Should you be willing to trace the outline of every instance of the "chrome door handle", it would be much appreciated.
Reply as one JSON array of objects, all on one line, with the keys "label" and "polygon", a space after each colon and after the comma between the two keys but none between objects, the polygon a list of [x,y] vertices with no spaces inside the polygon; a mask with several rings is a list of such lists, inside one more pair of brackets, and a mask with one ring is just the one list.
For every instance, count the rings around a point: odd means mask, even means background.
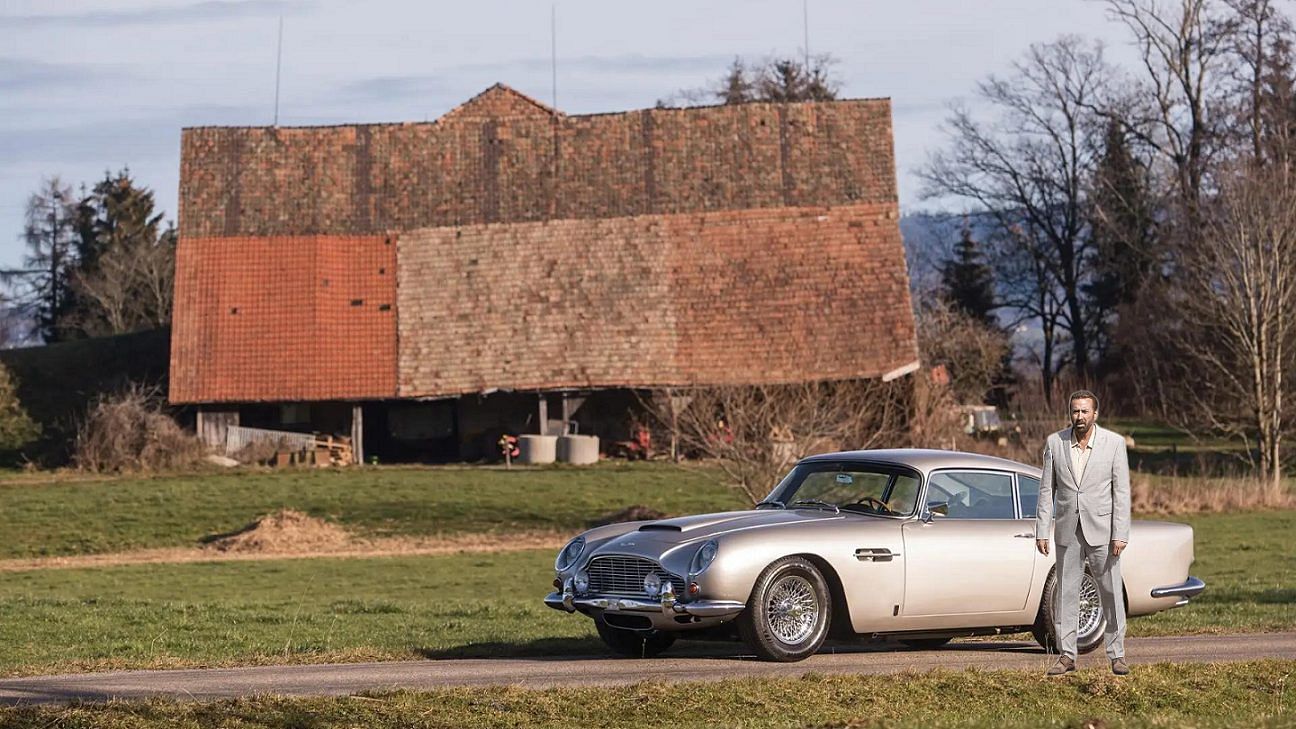
[{"label": "chrome door handle", "polygon": [[856,560],[877,562],[890,561],[895,557],[900,556],[900,553],[893,553],[887,548],[862,548],[855,550]]},{"label": "chrome door handle", "polygon": [[1032,533],[1024,533],[1022,534],[1018,534],[1014,535],[1014,538],[1033,538],[1036,536]]}]

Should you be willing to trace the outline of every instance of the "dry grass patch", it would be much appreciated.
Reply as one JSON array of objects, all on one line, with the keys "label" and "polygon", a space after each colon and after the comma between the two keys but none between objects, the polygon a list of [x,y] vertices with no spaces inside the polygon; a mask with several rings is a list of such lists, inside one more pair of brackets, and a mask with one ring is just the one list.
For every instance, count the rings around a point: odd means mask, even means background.
[{"label": "dry grass patch", "polygon": [[1286,484],[1276,484],[1247,477],[1227,478],[1212,478],[1162,477],[1134,474],[1131,485],[1132,510],[1138,514],[1159,515],[1176,515],[1198,513],[1217,513],[1279,509],[1296,508],[1296,498]]},{"label": "dry grass patch", "polygon": [[151,472],[189,469],[200,463],[205,455],[205,448],[197,438],[186,432],[163,410],[160,393],[138,386],[134,386],[122,392],[102,398],[92,406],[77,430],[73,460],[77,469],[94,472]]}]

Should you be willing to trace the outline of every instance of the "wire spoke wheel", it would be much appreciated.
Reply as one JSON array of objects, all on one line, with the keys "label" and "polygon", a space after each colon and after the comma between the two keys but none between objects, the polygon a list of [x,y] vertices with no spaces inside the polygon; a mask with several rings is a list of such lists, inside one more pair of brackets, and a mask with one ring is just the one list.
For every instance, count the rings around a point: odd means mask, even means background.
[{"label": "wire spoke wheel", "polygon": [[797,644],[803,641],[815,631],[820,611],[814,588],[808,580],[798,575],[787,575],[778,580],[769,591],[766,608],[770,631],[780,641],[786,644]]},{"label": "wire spoke wheel", "polygon": [[1103,613],[1097,581],[1087,572],[1083,575],[1079,595],[1079,620],[1078,637],[1082,641],[1091,636],[1103,626]]}]

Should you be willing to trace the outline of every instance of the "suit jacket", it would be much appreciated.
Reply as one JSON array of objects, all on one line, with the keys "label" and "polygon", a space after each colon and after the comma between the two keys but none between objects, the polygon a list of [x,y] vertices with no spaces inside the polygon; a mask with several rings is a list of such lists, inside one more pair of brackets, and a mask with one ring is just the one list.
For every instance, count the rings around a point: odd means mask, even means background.
[{"label": "suit jacket", "polygon": [[1095,425],[1091,441],[1092,449],[1081,481],[1077,482],[1070,451],[1073,443],[1071,427],[1053,434],[1046,439],[1036,520],[1036,538],[1049,540],[1051,521],[1057,544],[1078,546],[1076,541],[1077,521],[1086,544],[1097,547],[1112,540],[1129,541],[1130,517],[1130,488],[1127,451],[1123,436]]}]

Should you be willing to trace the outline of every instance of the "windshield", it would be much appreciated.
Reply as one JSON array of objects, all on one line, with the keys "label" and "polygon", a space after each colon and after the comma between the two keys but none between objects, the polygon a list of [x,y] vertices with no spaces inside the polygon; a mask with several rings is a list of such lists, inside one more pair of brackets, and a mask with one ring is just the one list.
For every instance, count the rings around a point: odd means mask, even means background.
[{"label": "windshield", "polygon": [[841,510],[875,515],[906,516],[913,514],[917,503],[919,482],[918,476],[893,467],[845,462],[814,462],[799,464],[788,474],[762,503],[789,508],[805,505],[812,506],[834,506]]}]

